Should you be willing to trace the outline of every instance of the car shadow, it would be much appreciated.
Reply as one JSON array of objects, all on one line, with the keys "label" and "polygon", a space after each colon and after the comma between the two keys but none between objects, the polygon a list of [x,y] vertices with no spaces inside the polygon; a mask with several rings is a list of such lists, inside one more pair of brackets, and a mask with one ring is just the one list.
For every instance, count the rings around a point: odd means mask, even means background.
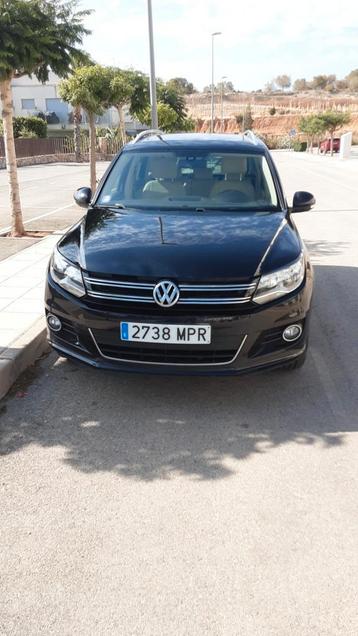
[{"label": "car shadow", "polygon": [[159,479],[168,479],[179,474],[191,479],[210,480],[228,478],[240,468],[240,462],[258,454],[268,453],[284,444],[296,444],[303,447],[315,444],[326,450],[345,443],[346,434],[358,430],[358,420],[355,400],[357,392],[356,362],[358,358],[358,346],[355,327],[358,296],[355,267],[315,266],[316,278],[314,309],[312,314],[310,352],[305,367],[296,371],[274,371],[232,378],[131,375],[101,372],[60,359],[53,354],[36,366],[36,376],[29,385],[18,386],[15,394],[3,402],[1,421],[1,453],[7,456],[31,445],[46,448],[61,447],[64,452],[62,461],[75,470],[87,473],[108,471],[126,478],[149,481]]}]

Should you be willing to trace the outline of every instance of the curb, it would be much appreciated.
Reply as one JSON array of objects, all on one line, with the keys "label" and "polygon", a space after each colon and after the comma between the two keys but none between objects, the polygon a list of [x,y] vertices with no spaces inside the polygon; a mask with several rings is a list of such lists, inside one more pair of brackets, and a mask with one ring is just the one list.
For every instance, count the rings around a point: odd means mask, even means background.
[{"label": "curb", "polygon": [[45,318],[41,317],[35,321],[31,327],[19,337],[12,342],[11,346],[0,352],[0,399],[4,397],[18,377],[44,353],[50,349],[46,337],[46,325]]},{"label": "curb", "polygon": [[[38,317],[31,323],[24,325],[23,331],[19,330],[19,335],[5,348],[0,348],[0,400],[7,394],[11,387],[17,379],[27,368],[33,364],[46,352],[51,349],[47,341],[47,329],[43,304],[40,304],[37,311]],[[49,248],[48,253],[41,251],[39,255],[39,261],[44,260],[44,277],[43,286],[45,283],[45,272],[46,264],[54,245],[59,239],[69,228],[62,230],[57,230],[48,236],[44,237],[36,244],[24,249],[24,254],[28,250],[33,250],[38,245],[49,243]],[[0,268],[3,263],[11,261],[18,254],[13,254],[0,263]]]}]

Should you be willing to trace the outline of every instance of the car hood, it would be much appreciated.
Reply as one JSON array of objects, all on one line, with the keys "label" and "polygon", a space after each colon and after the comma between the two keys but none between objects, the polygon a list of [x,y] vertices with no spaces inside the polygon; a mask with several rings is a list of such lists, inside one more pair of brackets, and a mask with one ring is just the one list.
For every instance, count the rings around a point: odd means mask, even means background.
[{"label": "car hood", "polygon": [[[94,208],[88,211],[78,236],[81,243],[79,261],[83,269],[93,273],[154,278],[171,278],[188,281],[249,279],[254,276],[264,256],[268,256],[271,269],[293,260],[299,255],[300,247],[296,231],[287,224],[282,227],[285,216],[283,212],[272,213],[212,212],[150,212],[103,209]],[[269,245],[277,235],[272,251]],[[278,234],[280,227],[284,230]]]}]

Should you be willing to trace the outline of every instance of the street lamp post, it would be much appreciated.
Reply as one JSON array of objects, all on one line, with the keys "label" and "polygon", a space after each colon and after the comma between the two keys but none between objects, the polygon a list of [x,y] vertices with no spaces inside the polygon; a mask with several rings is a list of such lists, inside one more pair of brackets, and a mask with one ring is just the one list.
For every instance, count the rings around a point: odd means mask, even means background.
[{"label": "street lamp post", "polygon": [[211,57],[212,67],[211,88],[211,123],[210,130],[212,134],[214,130],[214,40],[215,36],[220,35],[221,35],[221,32],[215,32],[211,34],[212,41],[211,44]]},{"label": "street lamp post", "polygon": [[224,117],[223,100],[224,84],[224,80],[228,79],[227,78],[227,76],[222,76],[221,81],[221,132],[223,132],[224,126]]},{"label": "street lamp post", "polygon": [[158,127],[157,101],[156,94],[156,82],[155,69],[154,46],[153,32],[152,9],[152,5],[151,0],[147,0],[148,10],[148,20],[149,42],[150,64],[150,91],[151,113],[151,123],[152,129],[157,129]]}]

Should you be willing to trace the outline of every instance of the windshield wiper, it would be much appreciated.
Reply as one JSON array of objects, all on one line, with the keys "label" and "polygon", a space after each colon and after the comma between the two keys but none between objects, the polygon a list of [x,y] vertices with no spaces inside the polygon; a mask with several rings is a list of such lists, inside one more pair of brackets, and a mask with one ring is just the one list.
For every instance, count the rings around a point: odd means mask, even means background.
[{"label": "windshield wiper", "polygon": [[94,207],[105,209],[109,209],[113,208],[120,209],[128,209],[128,207],[121,203],[111,203],[107,205],[98,204]]}]

